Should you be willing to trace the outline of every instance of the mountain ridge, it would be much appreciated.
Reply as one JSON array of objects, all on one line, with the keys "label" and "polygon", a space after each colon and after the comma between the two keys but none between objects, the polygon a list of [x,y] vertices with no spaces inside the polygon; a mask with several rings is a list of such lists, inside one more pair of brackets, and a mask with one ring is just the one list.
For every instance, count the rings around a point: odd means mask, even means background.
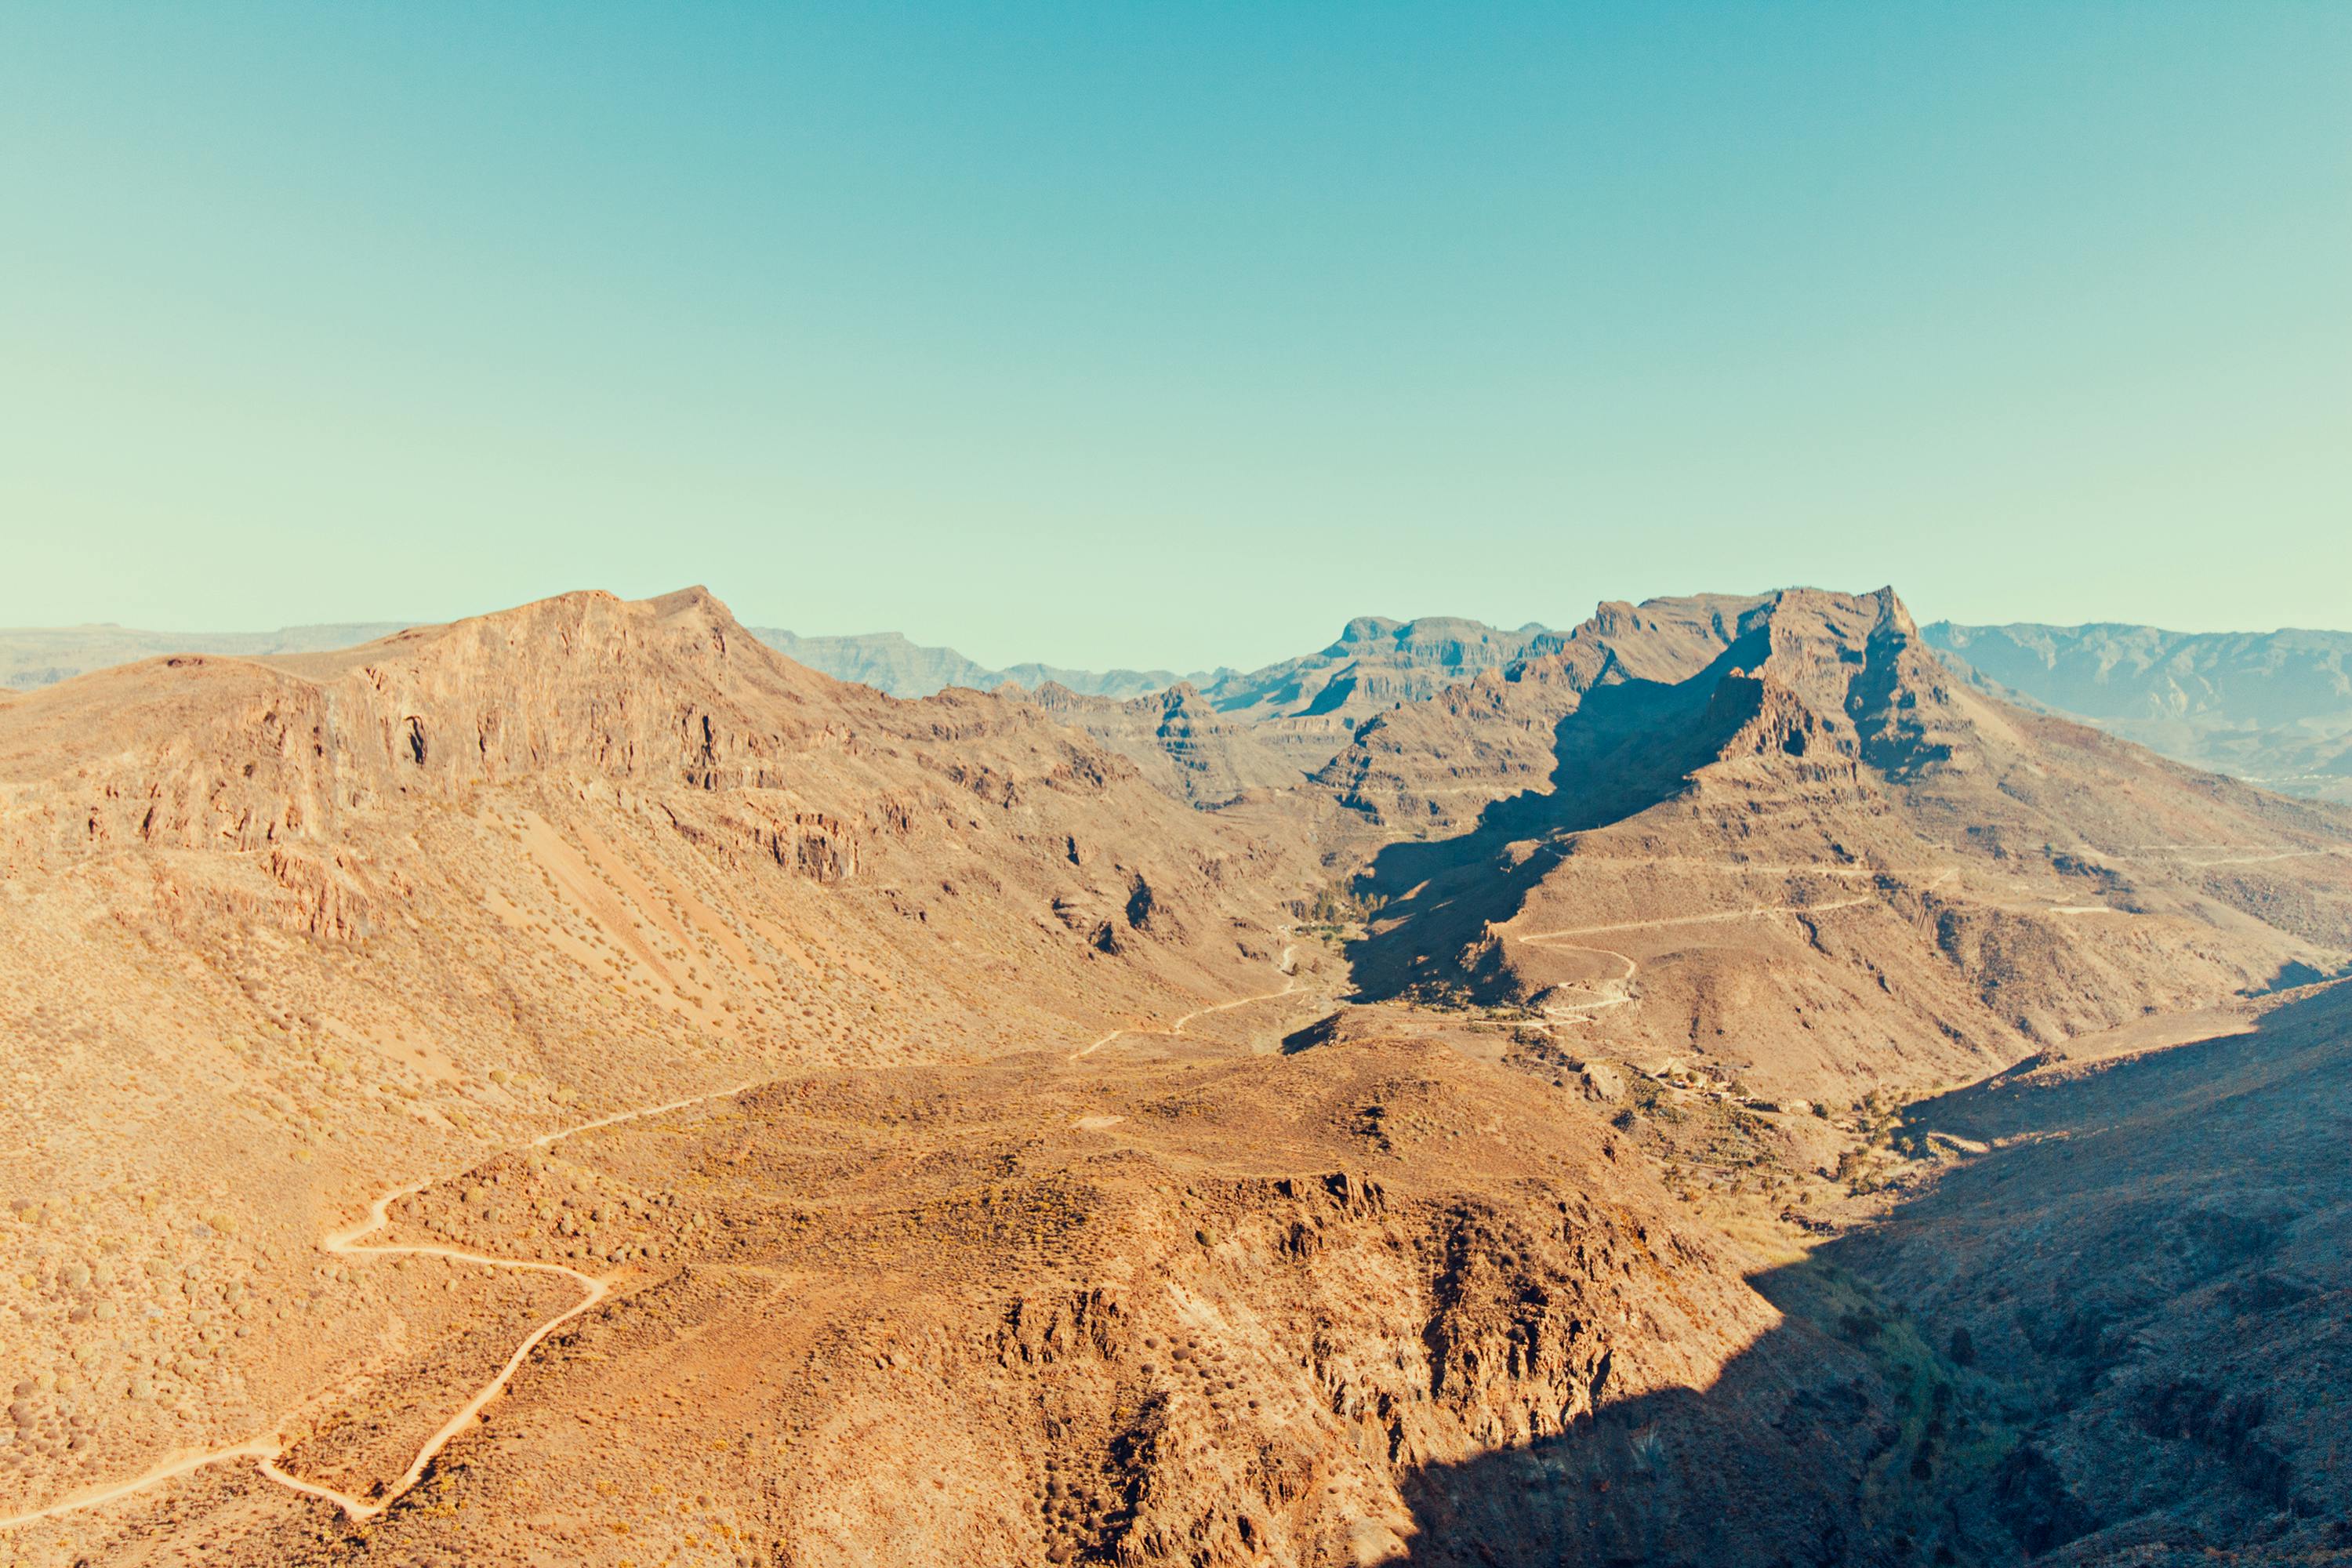
[{"label": "mountain ridge", "polygon": [[[21,1282],[0,1350],[22,1372],[0,1457],[0,1529],[41,1564],[205,1552],[223,1564],[685,1560],[1273,1563],[1911,1561],[1955,1549],[2003,1568],[2096,1531],[2274,1517],[2272,1537],[2325,1543],[2329,1372],[2163,1373],[2062,1316],[2070,1299],[2202,1347],[2342,1275],[2324,1235],[2289,1245],[2253,1160],[2211,1205],[2169,1217],[2157,1278],[2227,1283],[2152,1311],[2115,1186],[2161,1189],[2100,1143],[2064,1201],[2118,1283],[2085,1293],[2035,1233],[1978,1237],[1979,1207],[1935,1208],[1939,1179],[2066,1165],[2003,1086],[2234,1029],[2300,1052],[2230,1124],[2261,1129],[2343,1073],[2339,971],[2352,959],[2352,812],[2264,793],[1985,693],[1931,650],[1892,589],[1613,601],[1510,658],[1353,720],[1320,694],[1378,658],[1326,660],[1255,720],[1184,684],[1120,701],[1046,685],[902,700],[803,666],[696,587],[643,601],[583,591],[335,651],[150,658],[0,700],[0,1029],[19,1071],[0,1116],[0,1275]],[[1946,1236],[2007,1260],[1999,1289],[1948,1286]],[[1416,637],[1439,670],[1490,656],[1442,620]],[[2165,1130],[2186,1146],[2211,1079],[2188,1073]],[[2183,1442],[2224,1455],[2151,1501]],[[2126,1403],[2032,1378],[2104,1368]],[[1398,651],[1400,624],[1368,621],[1347,647]],[[1961,1317],[1989,1353],[1972,1377],[1945,1318]],[[2068,1438],[2144,1412],[2147,1440]],[[2008,1288],[2061,1318],[2010,1324]],[[1333,732],[1343,749],[1310,776],[1297,760]]]},{"label": "mountain ridge", "polygon": [[2180,760],[2294,794],[2352,802],[2352,632],[2286,627],[2268,633],[2179,633],[2128,623],[1966,625],[1940,621],[1923,628],[1923,637],[1975,677],[2038,704],[2076,716]]},{"label": "mountain ridge", "polygon": [[[1458,986],[1570,1018],[1584,1050],[1628,1052],[1638,1066],[1694,1059],[1801,1098],[1818,1098],[1875,1037],[1928,1077],[1986,1070],[2061,1037],[2123,1024],[2135,1008],[2195,1006],[2293,974],[2339,968],[2352,947],[2352,814],[2277,797],[2162,760],[2085,726],[2003,708],[1948,672],[1890,589],[1864,596],[1792,589],[1758,599],[1682,600],[1637,622],[1600,616],[1554,653],[1371,722],[1324,779],[1347,805],[1416,835],[1381,850],[1362,887],[1382,904],[1354,955],[1359,980],[1374,998]],[[1757,1005],[1778,990],[1799,1031],[1755,1031]],[[1570,934],[1622,931],[1625,936],[1562,947]],[[2249,846],[2242,855],[2209,854],[2214,843]]]}]

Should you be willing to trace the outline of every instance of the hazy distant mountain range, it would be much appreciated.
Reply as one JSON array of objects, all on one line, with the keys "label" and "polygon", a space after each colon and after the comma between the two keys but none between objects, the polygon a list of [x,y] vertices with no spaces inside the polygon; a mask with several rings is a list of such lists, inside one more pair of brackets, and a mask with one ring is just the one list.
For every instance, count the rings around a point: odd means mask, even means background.
[{"label": "hazy distant mountain range", "polygon": [[1181,673],[1165,670],[1083,670],[1028,662],[992,670],[950,647],[916,644],[899,632],[806,637],[782,628],[751,627],[753,634],[790,658],[837,679],[858,681],[900,698],[928,696],[953,686],[989,691],[1008,682],[1033,689],[1050,682],[1086,695],[1127,698],[1160,691],[1183,682],[1205,686],[1229,671]]},{"label": "hazy distant mountain range", "polygon": [[[2002,696],[2088,721],[2164,754],[2286,793],[2352,801],[2352,632],[2288,629],[2267,633],[2186,634],[2129,624],[1971,626],[1942,621],[1922,627],[1921,638],[1969,677]],[[809,668],[902,698],[924,697],[953,686],[989,690],[1011,683],[1038,695],[1063,718],[1130,755],[1159,743],[1174,713],[1195,737],[1245,725],[1289,767],[1311,772],[1344,746],[1356,725],[1372,714],[1559,647],[1566,635],[1536,623],[1508,630],[1462,617],[1352,619],[1329,646],[1253,670],[1079,669],[1031,662],[990,668],[947,647],[917,644],[899,632],[806,637],[782,628],[751,627],[763,641]],[[299,626],[263,633],[163,633],[113,626],[0,629],[0,687],[36,689],[88,670],[174,652],[244,655],[308,652],[344,647],[389,635],[406,622]],[[1270,764],[1255,757],[1220,767],[1218,777],[1258,778]]]},{"label": "hazy distant mountain range", "polygon": [[1943,622],[1923,627],[1923,639],[1992,687],[2079,718],[2171,757],[2286,793],[2352,801],[2352,632],[2299,629],[2261,633],[2184,634],[2127,624],[1969,626]]},{"label": "hazy distant mountain range", "polygon": [[924,697],[953,685],[988,690],[1009,682],[1034,691],[1050,684],[1081,696],[1127,700],[1190,685],[1217,710],[1253,717],[1299,717],[1347,711],[1357,714],[1427,695],[1453,681],[1524,656],[1547,628],[1532,624],[1512,632],[1459,617],[1430,616],[1408,622],[1363,616],[1347,623],[1336,642],[1316,652],[1246,671],[1227,667],[1182,674],[1162,669],[1085,670],[1031,662],[991,669],[948,647],[916,644],[898,632],[804,637],[780,628],[752,627],[753,633],[784,654],[838,679],[857,680],[902,698]]},{"label": "hazy distant mountain range", "polygon": [[414,623],[394,621],[302,626],[255,633],[192,633],[142,630],[108,623],[59,627],[0,628],[0,688],[31,689],[48,685],[87,671],[170,654],[194,653],[241,656],[320,651],[375,640]]}]

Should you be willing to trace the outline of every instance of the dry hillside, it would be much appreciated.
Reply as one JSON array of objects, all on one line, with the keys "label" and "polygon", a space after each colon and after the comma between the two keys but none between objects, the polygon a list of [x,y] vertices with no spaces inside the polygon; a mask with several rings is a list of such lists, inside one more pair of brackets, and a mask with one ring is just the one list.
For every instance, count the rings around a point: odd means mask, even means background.
[{"label": "dry hillside", "polygon": [[0,702],[0,1037],[9,1044],[0,1345],[17,1372],[0,1452],[0,1554],[29,1563],[1202,1564],[1858,1563],[2182,1561],[2196,1542],[2336,1551],[2328,1388],[2342,1184],[2326,1105],[2351,1047],[2327,975],[2352,949],[2352,832],[2331,808],[2282,801],[1969,689],[1930,655],[1891,593],[1661,600],[1530,639],[1515,662],[1339,721],[1347,748],[1308,781],[1292,754],[1314,713],[1225,711],[1185,688],[1122,704],[1052,690],[897,700],[793,664],[695,589],[639,604],[583,593],[328,654],[152,659]]}]

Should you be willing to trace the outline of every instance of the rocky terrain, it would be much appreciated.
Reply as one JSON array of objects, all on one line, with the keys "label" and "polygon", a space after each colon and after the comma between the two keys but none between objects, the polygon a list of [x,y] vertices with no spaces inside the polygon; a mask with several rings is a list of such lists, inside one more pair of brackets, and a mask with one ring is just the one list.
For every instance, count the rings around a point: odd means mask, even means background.
[{"label": "rocky terrain", "polygon": [[2288,629],[2268,633],[2185,634],[2131,625],[1970,626],[1938,621],[1923,628],[1923,638],[1993,691],[2079,718],[2173,758],[2284,793],[2352,803],[2352,632]]},{"label": "rocky terrain", "polygon": [[1279,790],[1298,784],[1303,774],[1294,763],[1280,721],[1253,721],[1223,714],[1190,682],[1122,701],[1087,696],[1049,681],[1030,695],[1030,700],[1058,721],[1079,730],[1100,745],[1129,759],[1162,792],[1199,807],[1212,808],[1232,802],[1250,790]]},{"label": "rocky terrain", "polygon": [[1317,652],[1246,672],[1229,672],[1205,688],[1218,710],[1257,720],[1334,717],[1359,720],[1404,702],[1420,700],[1485,670],[1500,668],[1557,642],[1557,635],[1534,623],[1511,631],[1460,617],[1426,616],[1404,623],[1375,616],[1349,620],[1336,641]]},{"label": "rocky terrain", "polygon": [[1978,1077],[2054,1040],[2340,968],[2352,943],[2352,841],[2344,815],[2191,772],[2078,725],[2004,708],[1956,681],[1925,648],[1892,593],[1852,597],[1801,589],[1751,603],[1688,601],[1680,615],[1605,612],[1557,654],[1381,719],[1329,773],[1360,810],[1422,824],[1477,816],[1465,832],[1387,846],[1359,886],[1379,907],[1354,955],[1369,994],[1462,993],[1528,1005],[1589,1052],[1748,1081],[1771,1097],[1852,1099],[1875,1082],[1910,1087]]},{"label": "rocky terrain", "polygon": [[[2352,916],[2352,817],[2197,772],[1971,687],[1933,656],[1892,592],[1654,600],[1507,649],[1450,623],[1361,624],[1355,674],[1324,662],[1258,713],[1189,687],[1115,701],[1059,688],[898,700],[783,658],[695,589],[635,604],[583,593],[326,654],[150,659],[0,701],[0,1028],[16,1091],[0,1112],[0,1344],[16,1373],[0,1461],[0,1561],[132,1563],[2168,1563],[2238,1548],[2322,1562],[2338,1539],[2342,1118]],[[1311,779],[1278,726],[1323,722],[1364,700]]]},{"label": "rocky terrain", "polygon": [[1337,641],[1318,652],[1248,672],[1225,671],[1211,681],[1194,678],[1153,693],[1116,701],[1054,680],[1033,693],[1039,705],[1131,760],[1171,794],[1210,808],[1249,788],[1286,788],[1325,767],[1374,717],[1433,696],[1559,640],[1535,625],[1512,632],[1454,617],[1425,617],[1411,622],[1360,616],[1349,623]]},{"label": "rocky terrain", "polygon": [[[2341,1562],[2352,1550],[2352,1469],[2344,1466],[2345,1391],[2352,1365],[2352,987],[2300,991],[2170,1048],[2051,1054],[2022,1069],[1906,1110],[1903,1139],[1990,1152],[1950,1169],[1889,1219],[1823,1254],[1906,1307],[1909,1327],[1955,1394],[1937,1432],[1916,1431],[1911,1466],[1931,1470],[1950,1539],[2010,1535],[2029,1553],[2072,1564],[2174,1564],[2212,1561]],[[1990,1465],[1967,1450],[2005,1427],[2015,1444]]]},{"label": "rocky terrain", "polygon": [[[1183,807],[1033,709],[969,693],[905,705],[782,661],[699,592],[635,605],[584,594],[338,653],[265,661],[182,655],[62,683],[9,705],[0,742],[0,864],[5,867],[0,1019],[13,1055],[0,1249],[26,1292],[5,1333],[9,1363],[63,1384],[58,1434],[0,1471],[0,1510],[52,1500],[175,1453],[278,1431],[356,1362],[403,1353],[472,1311],[455,1299],[419,1317],[406,1270],[319,1257],[315,1240],[376,1191],[591,1116],[759,1079],[784,1061],[955,1059],[1094,1032],[1263,972],[1283,890],[1307,877],[1287,849]],[[447,1299],[498,1284],[461,1273],[415,1287]]]},{"label": "rocky terrain", "polygon": [[1189,684],[1217,711],[1244,721],[1331,719],[1333,724],[1296,726],[1297,734],[1345,734],[1346,724],[1401,702],[1418,700],[1483,670],[1510,664],[1556,636],[1537,624],[1509,630],[1459,617],[1424,616],[1406,623],[1376,616],[1349,620],[1333,643],[1315,652],[1245,671],[1229,668],[1181,675],[1165,670],[1083,670],[1030,663],[989,669],[950,648],[916,645],[898,633],[804,638],[781,629],[754,628],[755,635],[809,667],[902,697],[928,696],[952,685],[989,690],[1009,682],[1033,690],[1051,684],[1077,695],[1124,701]]},{"label": "rocky terrain", "polygon": [[[1209,771],[1245,775],[1262,772],[1269,752],[1295,772],[1313,773],[1347,747],[1364,721],[1492,671],[1501,672],[1562,649],[1572,636],[1532,624],[1512,630],[1459,617],[1426,616],[1407,622],[1366,616],[1349,622],[1334,643],[1316,652],[1250,670],[1083,669],[1028,662],[990,668],[950,647],[917,644],[899,633],[804,637],[782,628],[752,627],[752,634],[805,667],[902,698],[928,697],[955,686],[985,691],[1013,685],[1067,705],[1074,697],[1108,700],[1087,710],[1090,732],[1151,771],[1157,715],[1125,706],[1147,697],[1220,715],[1225,725],[1209,739],[1191,732],[1176,743],[1197,758],[1222,752]],[[1919,634],[1958,674],[2011,704],[2084,721],[2170,757],[2281,793],[2345,801],[2352,791],[2352,632],[2287,629],[2270,633],[2185,634],[2130,624],[1983,626],[1931,622]],[[257,655],[335,648],[394,633],[405,623],[291,627],[257,634],[171,634],[104,626],[0,629],[0,688],[27,689],[95,669],[171,653]],[[1641,609],[1666,616],[1674,601],[1660,600]],[[1604,605],[1601,617],[1633,608]]]},{"label": "rocky terrain", "polygon": [[1490,803],[1517,791],[1547,789],[1556,768],[1553,731],[1596,686],[1639,682],[1671,685],[1706,668],[1737,636],[1739,618],[1761,601],[1724,595],[1602,604],[1592,617],[1563,636],[1546,637],[1529,656],[1373,717],[1356,728],[1349,742],[1316,773],[1314,782],[1351,809],[1392,830],[1415,835],[1446,834],[1474,824]]}]

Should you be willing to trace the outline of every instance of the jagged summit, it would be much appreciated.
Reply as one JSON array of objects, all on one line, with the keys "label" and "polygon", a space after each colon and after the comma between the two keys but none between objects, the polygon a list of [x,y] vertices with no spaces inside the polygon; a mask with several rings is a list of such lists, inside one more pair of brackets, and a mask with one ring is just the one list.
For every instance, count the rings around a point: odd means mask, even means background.
[{"label": "jagged summit", "polygon": [[716,596],[692,589],[634,603],[600,591],[580,591],[331,652],[245,658],[176,655],[82,677],[34,694],[15,709],[0,747],[0,774],[68,764],[100,795],[88,835],[162,836],[191,845],[225,832],[246,843],[319,835],[345,814],[387,796],[423,792],[448,798],[508,781],[579,777],[712,788],[778,784],[784,760],[830,727],[890,732],[889,700],[796,666],[747,634]]},{"label": "jagged summit", "polygon": [[[1439,830],[1467,825],[1492,800],[1544,784],[1557,767],[1553,730],[1597,688],[1663,688],[1704,681],[1664,706],[1689,709],[1682,721],[1743,714],[1717,738],[1724,744],[1759,704],[1801,702],[1811,717],[1796,728],[1860,748],[1865,724],[1881,763],[1894,767],[1907,745],[1923,760],[1936,745],[1927,717],[1949,708],[1948,682],[1939,664],[1918,644],[1916,626],[1891,587],[1859,595],[1801,587],[1762,595],[1702,595],[1602,604],[1577,628],[1536,637],[1525,657],[1441,691],[1424,702],[1407,702],[1371,717],[1316,778],[1352,806],[1390,822]],[[1712,707],[1715,682],[1735,675],[1748,686]]]},{"label": "jagged summit", "polygon": [[[2352,942],[2352,823],[2157,759],[2074,723],[2014,710],[1966,686],[1933,653],[1891,588],[1860,595],[1798,588],[1763,596],[1607,605],[1552,650],[1374,720],[1318,779],[1351,807],[1424,836],[1381,853],[1366,889],[1392,901],[1356,959],[1374,991],[1459,983],[1591,1013],[1590,1033],[1646,1060],[1682,1047],[1723,1054],[1788,1088],[1815,1083],[1878,1034],[1922,1066],[1958,1071],[2066,1035],[2294,973],[2321,972]],[[1795,1037],[1717,1021],[1768,982],[1806,1022]],[[1639,969],[1649,1004],[1616,1012],[1625,996],[1583,984],[1595,951]],[[1776,935],[1785,909],[1811,934],[1793,947]],[[1565,935],[1585,931],[1630,933],[1576,946]]]}]

